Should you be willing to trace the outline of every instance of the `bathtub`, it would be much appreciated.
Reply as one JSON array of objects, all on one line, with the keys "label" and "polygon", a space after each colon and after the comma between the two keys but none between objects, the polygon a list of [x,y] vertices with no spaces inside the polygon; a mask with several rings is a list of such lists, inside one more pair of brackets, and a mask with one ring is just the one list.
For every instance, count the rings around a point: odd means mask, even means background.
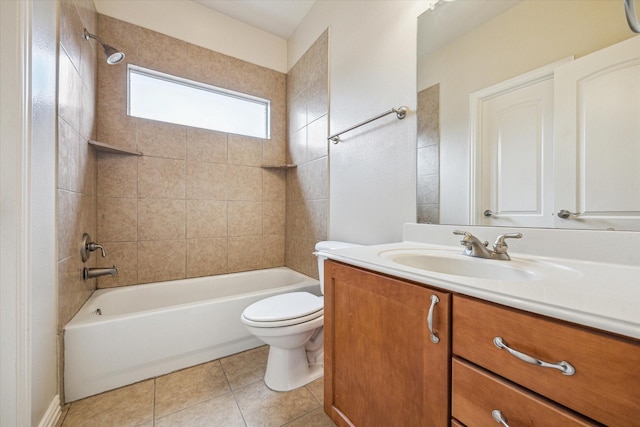
[{"label": "bathtub", "polygon": [[269,296],[296,291],[306,291],[320,296],[319,281],[284,267],[277,268],[100,290],[95,291],[64,329],[64,377],[65,401],[70,402],[92,395],[263,345],[261,341],[252,336],[240,322],[241,311],[252,303]]}]

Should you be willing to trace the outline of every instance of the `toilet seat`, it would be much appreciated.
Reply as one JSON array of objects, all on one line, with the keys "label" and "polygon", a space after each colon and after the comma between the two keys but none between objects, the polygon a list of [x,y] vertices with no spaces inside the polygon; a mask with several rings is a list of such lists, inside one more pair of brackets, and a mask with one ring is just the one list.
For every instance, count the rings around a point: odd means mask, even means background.
[{"label": "toilet seat", "polygon": [[274,296],[264,299],[252,304],[245,309],[242,315],[242,320],[246,325],[258,327],[273,328],[294,325],[310,321],[324,315],[323,302],[323,298],[306,292],[294,292]]}]

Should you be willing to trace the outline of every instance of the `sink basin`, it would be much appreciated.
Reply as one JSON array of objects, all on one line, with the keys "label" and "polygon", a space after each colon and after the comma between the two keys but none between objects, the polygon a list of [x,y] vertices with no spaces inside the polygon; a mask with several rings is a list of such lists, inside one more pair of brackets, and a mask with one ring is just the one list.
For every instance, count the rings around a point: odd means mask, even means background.
[{"label": "sink basin", "polygon": [[509,261],[486,259],[466,256],[459,253],[443,250],[404,250],[393,250],[380,252],[379,256],[390,261],[404,266],[437,273],[474,278],[510,281],[533,281],[552,278],[559,279],[565,279],[578,273],[575,270],[559,265],[548,262],[520,259],[513,259]]}]

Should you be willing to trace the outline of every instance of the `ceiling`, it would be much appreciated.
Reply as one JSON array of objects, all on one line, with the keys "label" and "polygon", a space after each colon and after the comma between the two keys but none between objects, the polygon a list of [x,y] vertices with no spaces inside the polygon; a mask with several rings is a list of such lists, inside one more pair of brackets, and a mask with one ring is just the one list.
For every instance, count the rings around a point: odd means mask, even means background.
[{"label": "ceiling", "polygon": [[192,0],[211,9],[285,39],[290,37],[313,5],[316,0]]}]

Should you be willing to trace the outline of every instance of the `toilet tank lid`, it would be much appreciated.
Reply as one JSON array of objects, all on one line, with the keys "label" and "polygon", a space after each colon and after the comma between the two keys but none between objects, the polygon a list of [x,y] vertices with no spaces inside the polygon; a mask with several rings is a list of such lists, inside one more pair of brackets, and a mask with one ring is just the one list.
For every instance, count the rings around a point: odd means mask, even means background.
[{"label": "toilet tank lid", "polygon": [[352,243],[336,241],[321,241],[315,244],[315,250],[317,251],[330,250],[361,246],[362,245]]}]

